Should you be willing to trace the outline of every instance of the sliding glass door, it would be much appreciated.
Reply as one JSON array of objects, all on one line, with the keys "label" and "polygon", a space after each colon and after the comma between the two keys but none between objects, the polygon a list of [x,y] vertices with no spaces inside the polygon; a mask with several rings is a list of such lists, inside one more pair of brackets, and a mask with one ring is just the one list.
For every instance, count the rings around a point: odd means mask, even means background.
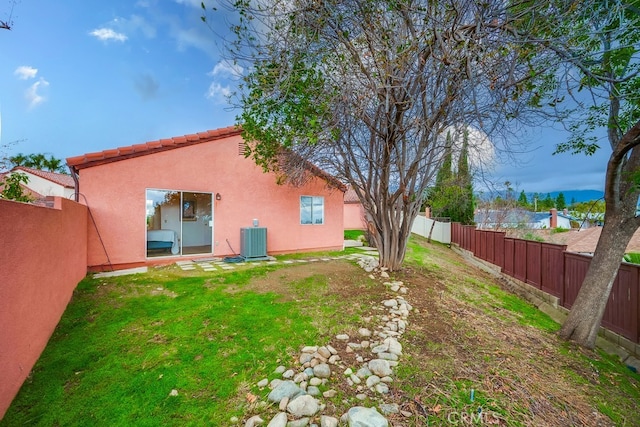
[{"label": "sliding glass door", "polygon": [[146,222],[147,228],[146,247],[147,257],[153,257],[179,255],[212,254],[213,211],[212,193],[186,192],[171,190],[147,189],[146,194]]}]

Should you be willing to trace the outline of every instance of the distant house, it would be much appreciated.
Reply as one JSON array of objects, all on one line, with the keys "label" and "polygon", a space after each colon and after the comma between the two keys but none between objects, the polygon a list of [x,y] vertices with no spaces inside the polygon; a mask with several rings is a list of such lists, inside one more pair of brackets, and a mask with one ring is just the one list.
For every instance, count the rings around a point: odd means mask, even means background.
[{"label": "distant house", "polygon": [[550,212],[532,212],[519,208],[495,210],[478,210],[473,217],[478,229],[512,229],[516,228],[527,229],[544,229],[559,228],[570,229],[572,218],[566,212],[558,213],[556,209],[551,209]]},{"label": "distant house", "polygon": [[[195,134],[165,139],[68,158],[67,163],[78,178],[80,202],[87,204],[93,220],[89,227],[88,267],[95,270],[107,265],[123,268],[169,260],[185,258],[238,255],[250,245],[262,245],[266,236],[266,249],[269,254],[317,250],[341,250],[343,246],[343,199],[346,188],[342,183],[312,165],[308,167],[309,180],[303,186],[278,185],[275,173],[265,173],[250,159],[244,157],[244,142],[239,128],[229,127]],[[266,229],[265,236],[257,235],[247,228]]]},{"label": "distant house", "polygon": [[21,184],[25,194],[29,195],[36,201],[41,201],[48,196],[57,196],[67,198],[72,198],[75,191],[75,184],[72,176],[53,172],[30,168],[22,166],[17,166],[10,171],[4,174],[0,174],[0,179],[7,175],[15,173],[21,173],[27,176],[29,180],[26,184]]},{"label": "distant house", "polygon": [[[561,233],[554,236],[553,243],[555,243],[567,245],[567,251],[590,255],[594,253],[602,231],[603,227],[591,227],[586,229],[572,230],[573,232]],[[640,230],[637,230],[630,240],[626,248],[625,253],[640,253]]]}]

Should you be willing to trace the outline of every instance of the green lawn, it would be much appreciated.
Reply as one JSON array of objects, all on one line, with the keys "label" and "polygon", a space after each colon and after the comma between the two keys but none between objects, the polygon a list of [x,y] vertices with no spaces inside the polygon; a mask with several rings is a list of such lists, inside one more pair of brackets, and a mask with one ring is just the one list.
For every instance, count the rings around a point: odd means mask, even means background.
[{"label": "green lawn", "polygon": [[[7,425],[35,424],[40,425],[224,425],[233,414],[241,416],[243,412],[241,391],[274,370],[277,360],[285,360],[292,351],[320,337],[318,330],[305,307],[318,301],[306,301],[304,305],[282,300],[280,294],[249,292],[243,289],[248,281],[276,268],[261,267],[234,273],[191,277],[174,268],[158,269],[151,274],[105,279],[86,279],[81,283],[43,355],[3,421]],[[322,277],[306,281],[305,286],[323,288]],[[228,284],[234,284],[234,293],[227,292]],[[169,396],[173,389],[178,391],[178,396]]]}]

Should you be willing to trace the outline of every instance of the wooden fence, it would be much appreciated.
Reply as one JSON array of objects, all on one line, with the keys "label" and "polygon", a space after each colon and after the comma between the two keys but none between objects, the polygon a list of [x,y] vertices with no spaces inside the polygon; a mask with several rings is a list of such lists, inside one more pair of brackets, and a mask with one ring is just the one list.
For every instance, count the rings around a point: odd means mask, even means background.
[{"label": "wooden fence", "polygon": [[[458,223],[451,223],[451,242],[461,248],[472,252],[474,256],[501,268],[502,272],[558,298],[562,306],[570,309],[576,298],[591,261],[592,257],[566,252],[566,246],[505,237],[505,232],[477,229],[473,226],[465,226]],[[611,292],[602,322],[603,326],[636,343],[640,343],[640,266],[623,263],[620,267]]]}]

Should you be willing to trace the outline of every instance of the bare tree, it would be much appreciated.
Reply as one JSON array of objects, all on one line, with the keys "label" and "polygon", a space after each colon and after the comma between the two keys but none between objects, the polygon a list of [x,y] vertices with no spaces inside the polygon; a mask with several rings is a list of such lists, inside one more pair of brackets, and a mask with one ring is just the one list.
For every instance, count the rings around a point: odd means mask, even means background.
[{"label": "bare tree", "polygon": [[6,20],[0,20],[0,29],[2,29],[11,30],[13,26],[13,14],[14,8],[16,4],[16,0],[13,0],[9,2],[11,6],[10,11]]},{"label": "bare tree", "polygon": [[[450,126],[475,129],[494,137],[504,129],[505,120],[519,116],[529,95],[521,86],[530,78],[533,61],[523,61],[523,54],[504,29],[518,11],[501,2],[466,0],[426,1],[359,0],[318,2],[313,0],[259,1],[241,0],[227,6],[239,11],[239,20],[233,27],[239,39],[229,49],[235,61],[246,61],[250,72],[245,76],[240,105],[243,109],[239,119],[252,157],[265,168],[288,174],[275,159],[286,148],[337,176],[353,188],[361,201],[383,266],[396,271],[402,264],[412,223],[424,199],[425,190],[432,181],[440,165],[445,144],[445,130]],[[470,158],[487,148],[470,139],[468,149]]]}]

